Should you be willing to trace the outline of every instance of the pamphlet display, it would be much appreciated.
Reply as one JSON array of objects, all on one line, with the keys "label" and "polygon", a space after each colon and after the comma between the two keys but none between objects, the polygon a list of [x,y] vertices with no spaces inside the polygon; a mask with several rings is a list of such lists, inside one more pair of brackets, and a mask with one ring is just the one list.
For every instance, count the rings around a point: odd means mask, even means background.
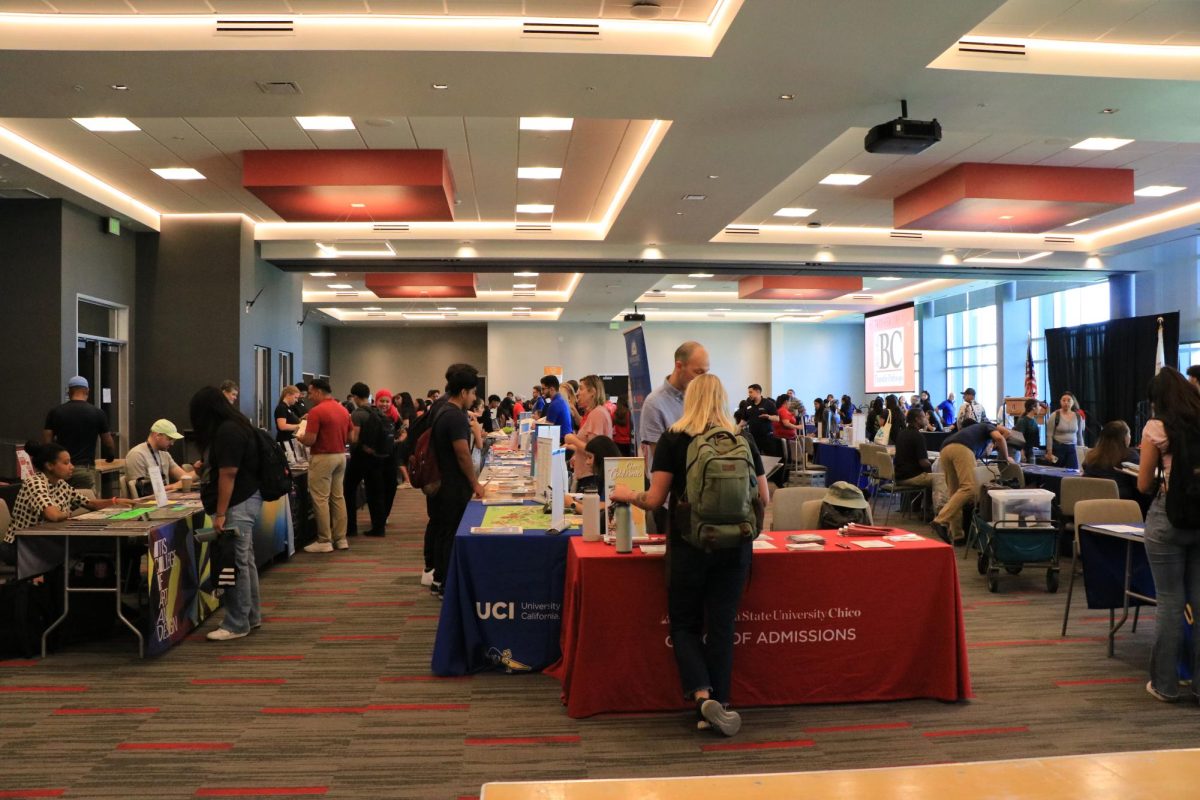
[{"label": "pamphlet display", "polygon": [[566,489],[567,473],[565,454],[565,448],[555,445],[552,450],[545,448],[551,452],[550,474],[551,510],[551,518],[550,527],[555,530],[562,531],[566,528],[564,506]]},{"label": "pamphlet display", "polygon": [[163,480],[161,469],[157,468],[149,470],[149,476],[155,500],[156,506],[160,508],[167,506],[169,503]]},{"label": "pamphlet display", "polygon": [[[638,457],[627,457],[623,458],[605,458],[604,469],[606,534],[612,536],[617,534],[617,504],[608,500],[617,486],[624,486],[636,493],[645,491],[646,460]],[[635,506],[629,506],[631,532],[634,537],[646,536],[646,524],[645,511]]]},{"label": "pamphlet display", "polygon": [[536,428],[537,436],[535,442],[533,457],[533,470],[535,482],[535,496],[544,498],[546,490],[550,487],[553,454],[558,446],[560,427],[555,425],[541,425]]}]

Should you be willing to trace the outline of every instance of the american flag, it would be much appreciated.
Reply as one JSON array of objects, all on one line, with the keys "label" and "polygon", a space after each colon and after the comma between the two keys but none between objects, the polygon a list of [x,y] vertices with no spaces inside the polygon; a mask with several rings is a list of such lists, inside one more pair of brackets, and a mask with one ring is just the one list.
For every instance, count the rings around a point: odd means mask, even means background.
[{"label": "american flag", "polygon": [[1030,398],[1036,398],[1038,394],[1037,381],[1034,366],[1032,351],[1032,339],[1027,340],[1027,349],[1026,366],[1024,387],[1025,391],[1025,397]]}]

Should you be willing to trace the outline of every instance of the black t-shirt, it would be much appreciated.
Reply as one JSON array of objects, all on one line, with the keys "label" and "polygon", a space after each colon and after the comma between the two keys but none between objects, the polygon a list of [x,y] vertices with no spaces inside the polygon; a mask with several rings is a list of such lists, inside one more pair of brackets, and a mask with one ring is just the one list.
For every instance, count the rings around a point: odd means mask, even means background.
[{"label": "black t-shirt", "polygon": [[[351,425],[358,429],[358,439],[351,449],[352,454],[359,455],[364,455],[362,448],[366,443],[364,440],[364,429],[368,428],[368,423],[374,410],[369,406],[361,406],[353,409],[350,415]],[[366,432],[371,433],[368,429]]]},{"label": "black t-shirt", "polygon": [[[670,497],[672,504],[686,493],[687,451],[694,437],[689,434],[667,430],[661,437],[655,447],[651,472],[668,472],[672,474]],[[750,446],[756,475],[764,475],[764,470],[760,454],[756,445],[751,437],[745,437]]]},{"label": "black t-shirt", "polygon": [[894,459],[895,479],[901,481],[909,479],[929,470],[922,468],[920,461],[928,459],[927,449],[924,436],[916,429],[906,427],[898,431],[895,436],[896,448]]},{"label": "black t-shirt", "polygon": [[[294,425],[299,424],[299,419],[294,412],[294,407],[290,407],[280,401],[275,408],[273,416],[274,420],[284,419],[286,423]],[[277,427],[276,441],[280,443],[286,443],[294,438],[294,430],[279,430]]]},{"label": "black t-shirt", "polygon": [[106,414],[99,408],[84,400],[70,400],[50,410],[47,415],[44,428],[54,432],[54,440],[66,449],[75,465],[89,466],[94,463],[98,437],[110,431]]},{"label": "black t-shirt", "polygon": [[966,446],[974,452],[977,458],[983,456],[988,444],[992,442],[991,433],[996,430],[996,426],[990,423],[984,423],[980,422],[962,429],[947,437],[943,443],[943,448],[950,444],[960,444]]},{"label": "black t-shirt", "polygon": [[219,473],[220,468],[238,467],[232,494],[229,501],[230,508],[243,502],[260,489],[259,474],[259,462],[256,435],[251,429],[232,420],[225,420],[218,428],[204,460],[204,471],[201,489],[201,499],[206,511],[211,514],[216,511]]},{"label": "black t-shirt", "polygon": [[452,403],[448,402],[436,408],[430,443],[436,456],[441,476],[441,491],[451,491],[461,494],[471,494],[472,482],[462,473],[454,448],[454,441],[463,440],[470,444],[471,432],[468,418],[464,411]]},{"label": "black t-shirt", "polygon": [[773,428],[771,420],[760,417],[761,414],[776,415],[777,411],[774,401],[762,396],[757,404],[752,403],[748,398],[740,408],[744,419],[747,423],[750,434],[757,441],[763,441],[769,439],[773,436]]},{"label": "black t-shirt", "polygon": [[497,426],[493,411],[489,406],[485,406],[482,413],[480,420],[484,432],[491,433],[497,430]]}]

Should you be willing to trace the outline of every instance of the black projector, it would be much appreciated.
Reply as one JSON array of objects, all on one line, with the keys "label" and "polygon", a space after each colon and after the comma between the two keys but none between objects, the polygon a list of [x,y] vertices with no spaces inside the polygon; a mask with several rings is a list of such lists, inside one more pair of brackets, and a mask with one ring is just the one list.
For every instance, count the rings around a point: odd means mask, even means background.
[{"label": "black projector", "polygon": [[624,315],[624,322],[643,322],[647,320],[645,314],[637,313],[630,313]]},{"label": "black projector", "polygon": [[899,155],[911,155],[919,153],[941,140],[941,126],[936,119],[929,121],[914,120],[901,117],[875,126],[865,135],[864,146],[866,151],[872,153]]}]

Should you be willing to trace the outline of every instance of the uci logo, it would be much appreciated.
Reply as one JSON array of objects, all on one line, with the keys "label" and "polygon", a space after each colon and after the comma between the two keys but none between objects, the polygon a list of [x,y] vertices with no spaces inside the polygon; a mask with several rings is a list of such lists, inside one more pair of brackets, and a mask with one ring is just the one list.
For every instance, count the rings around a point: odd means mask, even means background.
[{"label": "uci logo", "polygon": [[475,605],[477,617],[481,620],[493,619],[498,620],[514,620],[514,604],[511,602],[486,602],[484,603],[476,602]]}]

